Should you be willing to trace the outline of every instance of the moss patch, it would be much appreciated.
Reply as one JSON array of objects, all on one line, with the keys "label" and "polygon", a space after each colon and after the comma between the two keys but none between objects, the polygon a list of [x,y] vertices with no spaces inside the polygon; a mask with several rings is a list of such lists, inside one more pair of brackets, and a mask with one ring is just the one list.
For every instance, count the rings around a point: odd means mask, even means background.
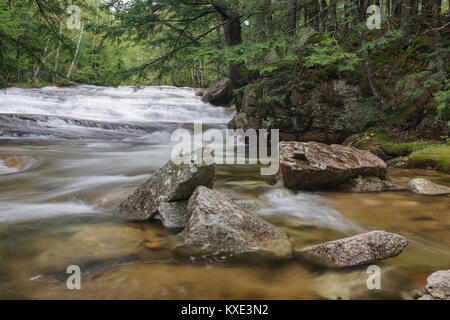
[{"label": "moss patch", "polygon": [[407,167],[412,168],[421,168],[426,169],[430,168],[436,170],[442,171],[450,174],[450,145],[443,145],[432,145],[413,152],[410,156],[410,158],[407,164]]},{"label": "moss patch", "polygon": [[408,155],[413,152],[424,148],[435,142],[433,142],[422,140],[415,140],[414,137],[408,138],[392,134],[383,129],[377,128],[372,128],[362,133],[351,137],[344,143],[354,147],[365,150],[369,150],[384,159],[387,159],[395,157]]}]

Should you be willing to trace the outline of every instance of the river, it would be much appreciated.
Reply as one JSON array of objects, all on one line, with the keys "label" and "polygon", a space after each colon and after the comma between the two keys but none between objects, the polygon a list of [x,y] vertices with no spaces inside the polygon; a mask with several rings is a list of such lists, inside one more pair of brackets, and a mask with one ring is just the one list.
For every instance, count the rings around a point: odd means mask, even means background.
[{"label": "river", "polygon": [[[365,267],[337,271],[312,267],[295,260],[276,262],[182,259],[169,250],[177,235],[164,229],[158,221],[139,222],[125,221],[114,216],[111,209],[169,160],[172,146],[171,133],[179,127],[191,129],[194,121],[202,121],[204,127],[224,129],[233,116],[234,109],[217,107],[201,102],[191,88],[149,87],[137,89],[130,87],[109,88],[90,86],[81,86],[76,88],[8,89],[0,92],[0,299],[324,299],[413,299],[415,291],[424,286],[426,277],[434,271],[447,269],[450,264],[450,197],[426,197],[403,192],[389,192],[373,194],[353,194],[333,192],[295,193],[282,187],[273,179],[260,176],[258,167],[242,166],[219,166],[215,187],[236,200],[257,200],[263,207],[257,213],[288,233],[298,248],[367,231],[380,229],[398,233],[408,238],[410,244],[400,256],[379,263],[382,273],[382,290],[368,290],[366,284],[368,275]],[[403,186],[412,178],[425,177],[435,182],[450,185],[450,175],[426,170],[410,170],[390,169],[389,178]],[[77,264],[82,269],[82,290],[68,290],[66,286],[66,267]]]}]

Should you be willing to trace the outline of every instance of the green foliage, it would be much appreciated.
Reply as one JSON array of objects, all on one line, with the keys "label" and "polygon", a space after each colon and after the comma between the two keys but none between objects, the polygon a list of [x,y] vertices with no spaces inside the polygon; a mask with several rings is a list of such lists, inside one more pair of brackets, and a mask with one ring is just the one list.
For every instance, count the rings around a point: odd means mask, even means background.
[{"label": "green foliage", "polygon": [[336,40],[331,38],[326,39],[321,41],[319,46],[312,47],[312,54],[305,57],[305,66],[311,68],[315,67],[319,67],[336,66],[338,71],[354,71],[357,64],[361,62],[361,60],[356,53],[347,52],[340,46]]},{"label": "green foliage", "polygon": [[450,82],[448,79],[444,90],[436,92],[434,96],[435,104],[436,102],[437,117],[445,121],[450,121]]}]

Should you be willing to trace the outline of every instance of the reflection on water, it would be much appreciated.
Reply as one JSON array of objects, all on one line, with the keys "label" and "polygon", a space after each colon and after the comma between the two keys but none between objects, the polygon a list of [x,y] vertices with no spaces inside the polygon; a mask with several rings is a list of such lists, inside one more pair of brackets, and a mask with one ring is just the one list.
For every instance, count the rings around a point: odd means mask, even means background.
[{"label": "reflection on water", "polygon": [[[279,299],[339,299],[375,298],[412,299],[411,291],[423,287],[427,275],[439,269],[448,269],[450,262],[450,197],[425,197],[402,192],[372,194],[320,193],[295,193],[278,186],[274,178],[259,175],[259,168],[244,166],[219,166],[215,187],[237,200],[251,200],[259,204],[258,214],[287,232],[298,248],[374,229],[382,229],[405,235],[411,242],[401,256],[381,262],[383,290],[374,292],[366,289],[367,272],[364,268],[336,271],[313,268],[295,260],[262,263],[253,261],[221,262],[190,260],[176,256],[171,248],[176,240],[176,235],[164,229],[158,221],[128,222],[116,218],[111,214],[112,208],[169,159],[171,146],[169,124],[202,120],[212,127],[223,128],[233,115],[230,111],[203,103],[193,93],[192,89],[150,88],[136,92],[129,88],[82,87],[63,89],[48,88],[37,90],[10,89],[0,94],[0,113],[27,113],[103,121],[99,131],[115,131],[114,140],[106,139],[104,133],[89,134],[89,139],[67,140],[46,135],[30,137],[2,136],[0,142],[0,298],[61,299]],[[450,176],[432,171],[394,169],[389,174],[395,183],[404,185],[412,178],[423,177],[450,186]],[[82,291],[66,290],[66,267],[73,264],[82,268]],[[41,124],[62,133],[70,127],[77,132],[93,130],[84,121],[65,122]],[[131,136],[120,128],[125,123],[140,126]]]}]

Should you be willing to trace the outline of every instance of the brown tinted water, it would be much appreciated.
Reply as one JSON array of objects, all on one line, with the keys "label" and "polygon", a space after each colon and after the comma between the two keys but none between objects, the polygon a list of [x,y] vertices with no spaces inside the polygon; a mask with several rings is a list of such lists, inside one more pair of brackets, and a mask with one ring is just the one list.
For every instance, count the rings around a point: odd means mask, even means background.
[{"label": "brown tinted water", "polygon": [[[15,155],[21,162],[14,167],[0,166],[0,224],[0,299],[302,299],[413,299],[416,291],[424,286],[427,275],[437,270],[448,269],[450,265],[450,197],[426,197],[404,192],[391,192],[371,194],[353,194],[333,192],[294,193],[279,186],[273,179],[261,177],[257,168],[246,166],[222,166],[217,169],[218,176],[215,187],[236,200],[251,200],[259,202],[262,208],[256,212],[289,234],[298,248],[371,230],[380,229],[401,234],[408,238],[410,244],[400,256],[380,262],[382,290],[368,290],[366,284],[368,275],[365,267],[342,270],[318,269],[295,259],[284,261],[262,261],[249,258],[236,261],[228,259],[215,260],[176,256],[171,249],[177,235],[164,229],[158,221],[138,222],[126,221],[113,217],[111,209],[170,158],[169,135],[163,132],[145,132],[145,138],[137,139],[126,136],[113,141],[105,140],[79,141],[31,137],[5,137],[0,142],[0,160]],[[424,177],[441,184],[450,185],[450,175],[433,171],[391,169],[388,176],[396,183],[405,185],[412,178]],[[82,270],[81,290],[68,290],[66,268],[70,265],[78,265]],[[192,90],[175,91],[181,101],[189,100]],[[160,97],[155,97],[164,105],[169,94],[163,89]],[[179,108],[189,113],[194,109],[189,101]],[[198,116],[206,118],[209,106]],[[222,123],[210,124],[223,129]]]}]

